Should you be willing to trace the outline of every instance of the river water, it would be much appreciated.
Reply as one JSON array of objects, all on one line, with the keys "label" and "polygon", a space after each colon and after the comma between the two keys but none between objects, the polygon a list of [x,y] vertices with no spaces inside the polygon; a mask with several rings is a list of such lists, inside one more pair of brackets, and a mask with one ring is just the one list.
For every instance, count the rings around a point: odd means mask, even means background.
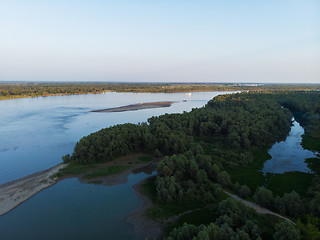
[{"label": "river water", "polygon": [[[11,100],[0,101],[0,184],[13,180],[50,167],[61,162],[61,156],[72,152],[74,145],[80,138],[105,127],[128,122],[132,123],[145,122],[149,117],[170,113],[179,113],[203,106],[213,97],[226,92],[199,92],[190,94],[180,93],[169,94],[157,93],[119,93],[109,92],[102,94],[97,94],[43,97]],[[88,184],[82,184],[76,179],[69,179],[61,181],[52,187],[43,191],[0,218],[0,239],[96,239],[136,239],[131,225],[125,221],[125,216],[142,204],[140,200],[135,196],[132,186],[150,175],[145,173],[130,174],[127,183],[108,187]],[[89,112],[93,110],[115,107],[137,103],[156,101],[179,101],[170,107],[117,113],[101,113]]]},{"label": "river water", "polygon": [[[106,127],[117,124],[128,123],[136,123],[146,121],[149,117],[161,115],[167,113],[179,113],[185,111],[190,111],[192,108],[201,107],[209,100],[216,96],[226,92],[198,92],[190,94],[180,93],[167,94],[161,93],[122,93],[108,92],[103,94],[97,94],[41,97],[0,101],[0,184],[25,176],[38,171],[46,169],[61,162],[61,156],[72,152],[76,142],[82,137]],[[92,110],[108,108],[144,102],[154,102],[157,101],[179,101],[170,107],[164,108],[148,109],[136,111],[112,113],[103,113],[89,112]],[[187,103],[182,101],[187,99]]]},{"label": "river water", "polygon": [[302,139],[302,135],[304,134],[304,130],[298,122],[293,119],[293,124],[289,133],[285,141],[282,141],[274,144],[268,152],[272,158],[264,163],[263,173],[281,173],[298,171],[302,172],[306,172],[308,173],[312,171],[307,167],[307,163],[305,163],[305,159],[310,158],[316,157],[316,154],[313,152],[303,148],[301,145]]}]

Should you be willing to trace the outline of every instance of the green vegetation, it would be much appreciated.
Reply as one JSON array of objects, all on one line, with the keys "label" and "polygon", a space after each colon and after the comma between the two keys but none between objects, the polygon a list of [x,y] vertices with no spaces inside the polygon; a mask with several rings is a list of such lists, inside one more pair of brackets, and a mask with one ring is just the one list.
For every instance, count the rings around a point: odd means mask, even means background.
[{"label": "green vegetation", "polygon": [[148,162],[153,161],[153,158],[150,156],[143,156],[139,157],[139,160],[143,162]]},{"label": "green vegetation", "polygon": [[[168,233],[169,239],[206,239],[216,237],[213,239],[289,239],[299,239],[299,231],[294,227],[285,223],[269,220],[257,215],[240,204],[231,200],[222,201],[211,213],[212,219],[204,211],[221,201],[221,187],[226,188],[245,198],[254,199],[258,204],[296,220],[300,219],[299,229],[304,237],[307,229],[319,229],[319,224],[311,219],[320,217],[320,178],[314,174],[292,173],[268,175],[267,181],[260,171],[265,161],[270,158],[266,150],[273,144],[285,138],[290,131],[292,115],[306,128],[306,136],[315,138],[320,128],[320,92],[277,91],[253,92],[217,96],[204,107],[180,114],[168,114],[148,119],[148,123],[116,125],[99,131],[81,139],[76,145],[72,156],[64,156],[62,160],[76,164],[90,165],[97,163],[111,161],[118,157],[133,153],[147,153],[154,156],[163,156],[157,167],[157,176],[143,185],[143,191],[149,195],[156,206],[147,213],[154,219],[164,219],[187,211],[189,215],[184,215],[173,224],[177,228]],[[203,222],[188,220],[190,216],[195,216],[204,217]],[[310,166],[317,170],[317,162],[311,159]],[[149,161],[150,157],[139,158],[139,161]],[[305,217],[308,212],[310,218]],[[183,220],[188,223],[182,225]]]},{"label": "green vegetation", "polygon": [[318,158],[309,158],[304,161],[309,165],[307,166],[315,173],[319,176],[320,176],[320,159]]},{"label": "green vegetation", "polygon": [[267,179],[266,187],[271,190],[274,194],[281,196],[284,193],[286,193],[294,191],[300,194],[301,195],[306,196],[307,192],[314,175],[312,174],[301,172],[285,172],[287,173],[279,174],[267,174]]},{"label": "green vegetation", "polygon": [[[197,212],[204,214],[206,222],[210,221],[211,222],[206,224],[196,225],[185,223],[179,227],[175,228],[169,233],[168,240],[175,239],[216,239],[220,240],[229,239],[271,239],[274,231],[274,224],[276,230],[277,238],[284,239],[288,239],[283,237],[288,234],[293,237],[289,239],[299,239],[299,232],[292,225],[282,222],[275,224],[274,221],[269,221],[264,217],[257,214],[251,209],[245,207],[238,201],[229,198],[222,201],[219,204],[208,209],[209,215],[201,211]],[[283,231],[284,227],[288,231]]]},{"label": "green vegetation", "polygon": [[82,165],[74,163],[70,163],[70,164],[63,168],[59,170],[59,172],[52,177],[61,177],[67,175],[77,175],[85,173],[89,170],[95,168],[95,165]]},{"label": "green vegetation", "polygon": [[263,148],[253,152],[253,162],[248,165],[244,167],[238,169],[228,170],[228,172],[231,176],[232,182],[236,182],[247,185],[250,189],[253,193],[259,186],[263,185],[265,181],[265,177],[262,172],[263,166],[265,161],[269,160],[271,157],[268,153],[266,148]]},{"label": "green vegetation", "polygon": [[128,166],[110,166],[108,167],[100,168],[89,173],[84,176],[84,178],[93,178],[112,175],[118,174],[122,172],[123,172],[129,168]]},{"label": "green vegetation", "polygon": [[207,205],[205,205],[201,208],[192,208],[195,210],[186,209],[190,211],[184,214],[180,217],[173,223],[169,224],[166,228],[166,232],[168,233],[174,229],[175,228],[183,225],[184,223],[191,224],[195,225],[208,224],[213,221],[214,214],[212,214],[217,207],[220,202],[230,197],[222,191],[218,198],[215,199],[215,201]]},{"label": "green vegetation", "polygon": [[309,134],[306,134],[302,135],[302,146],[303,148],[311,150],[320,152],[320,133],[314,133],[313,135]]},{"label": "green vegetation", "polygon": [[156,220],[166,218],[180,214],[186,212],[186,211],[205,207],[206,205],[205,203],[197,201],[186,201],[182,203],[180,202],[173,203],[175,202],[168,203],[163,201],[157,197],[157,192],[155,188],[154,187],[156,179],[156,177],[152,177],[147,179],[146,179],[145,183],[142,184],[141,189],[142,194],[147,195],[155,205],[156,207],[153,208],[148,210],[147,215],[152,219]]}]

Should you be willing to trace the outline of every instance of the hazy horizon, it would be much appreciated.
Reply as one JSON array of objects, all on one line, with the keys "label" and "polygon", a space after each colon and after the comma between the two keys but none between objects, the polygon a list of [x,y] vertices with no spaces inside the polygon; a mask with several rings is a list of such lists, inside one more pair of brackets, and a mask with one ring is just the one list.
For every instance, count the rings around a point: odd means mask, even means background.
[{"label": "hazy horizon", "polygon": [[35,82],[119,82],[228,83],[320,83],[320,4],[317,0],[297,1],[274,1],[260,2],[244,1],[238,2],[216,1],[124,1],[44,1],[2,0],[0,4],[0,82],[24,81]]}]

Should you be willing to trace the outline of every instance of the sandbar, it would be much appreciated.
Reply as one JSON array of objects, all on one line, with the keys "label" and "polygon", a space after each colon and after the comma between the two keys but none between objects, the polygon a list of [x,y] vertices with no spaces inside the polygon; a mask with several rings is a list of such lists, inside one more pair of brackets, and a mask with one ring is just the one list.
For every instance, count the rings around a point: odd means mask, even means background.
[{"label": "sandbar", "polygon": [[163,101],[159,102],[154,102],[140,103],[129,105],[119,107],[111,108],[96,110],[90,111],[93,112],[119,112],[130,111],[134,111],[138,110],[156,108],[169,107],[174,103],[176,103],[176,101]]},{"label": "sandbar", "polygon": [[59,164],[49,169],[32,174],[17,180],[16,180],[0,185],[0,216],[10,211],[36,194],[41,191],[53,185],[58,182],[58,178],[52,178],[52,176],[58,172],[61,168],[65,167],[65,164]]}]

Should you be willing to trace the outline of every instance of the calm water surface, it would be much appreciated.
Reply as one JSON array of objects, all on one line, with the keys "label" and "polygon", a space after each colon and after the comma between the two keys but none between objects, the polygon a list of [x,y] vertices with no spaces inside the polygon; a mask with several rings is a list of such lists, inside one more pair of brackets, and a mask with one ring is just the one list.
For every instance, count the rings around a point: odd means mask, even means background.
[{"label": "calm water surface", "polygon": [[305,162],[305,159],[308,158],[316,157],[315,153],[311,151],[302,148],[301,144],[302,140],[302,135],[304,134],[304,130],[297,121],[293,121],[293,125],[289,134],[285,141],[283,141],[274,144],[268,153],[270,154],[272,158],[264,163],[263,173],[281,173],[295,171],[306,172],[310,172],[310,170]]},{"label": "calm water surface", "polygon": [[75,239],[79,240],[96,239],[139,239],[139,236],[135,236],[131,225],[125,221],[125,217],[134,209],[138,208],[143,202],[135,196],[132,186],[146,177],[151,175],[144,173],[129,175],[127,183],[113,186],[104,186],[79,183],[77,179],[67,179],[59,182],[54,186],[39,193],[32,198],[4,216],[0,216],[0,240],[18,240],[22,239],[39,240],[45,239],[49,240],[66,239],[70,240]]},{"label": "calm water surface", "polygon": [[[193,108],[204,106],[208,100],[225,92],[200,92],[189,95],[182,93],[169,94],[129,93],[109,93],[92,95],[57,96],[0,101],[0,184],[7,182],[50,167],[61,162],[61,156],[72,152],[75,143],[82,137],[105,127],[128,122],[132,123],[145,122],[149,117],[169,113],[179,113],[185,111],[189,111]],[[60,182],[52,187],[41,192],[9,213],[0,217],[0,239],[33,239],[137,239],[133,232],[133,227],[124,220],[127,215],[143,203],[135,196],[132,185],[151,175],[144,173],[130,174],[127,183],[108,187],[103,186],[79,183],[77,179],[68,179]],[[91,110],[122,106],[130,104],[154,101],[180,101],[167,108],[147,109],[138,111],[114,113],[92,113]]]},{"label": "calm water surface", "polygon": [[[13,180],[50,167],[61,162],[61,156],[72,152],[76,142],[82,137],[109,126],[128,122],[132,123],[145,122],[149,117],[168,113],[177,113],[185,111],[190,111],[192,108],[201,107],[209,100],[216,96],[226,92],[200,92],[189,95],[182,93],[167,94],[161,93],[154,94],[150,93],[119,93],[110,92],[102,94],[97,94],[41,97],[0,101],[0,184]],[[166,108],[147,109],[143,110],[127,112],[111,113],[100,113],[90,112],[91,110],[115,107],[131,104],[145,102],[153,102],[156,101],[179,101],[170,107]],[[184,103],[182,100],[188,100]]]}]

